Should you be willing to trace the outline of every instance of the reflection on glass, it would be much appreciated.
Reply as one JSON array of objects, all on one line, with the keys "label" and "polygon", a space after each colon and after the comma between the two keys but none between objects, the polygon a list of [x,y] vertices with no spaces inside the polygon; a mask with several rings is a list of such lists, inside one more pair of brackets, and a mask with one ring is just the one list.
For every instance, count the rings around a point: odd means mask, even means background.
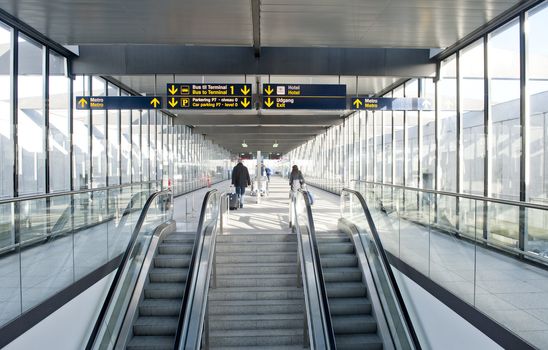
[{"label": "reflection on glass", "polygon": [[43,90],[44,82],[43,69],[43,47],[20,33],[18,40],[19,45],[18,58],[19,63],[18,70],[18,165],[17,170],[19,195],[43,193],[45,189],[45,168],[46,164],[45,141],[44,99]]},{"label": "reflection on glass", "polygon": [[439,95],[438,100],[440,104],[438,121],[439,125],[439,168],[440,169],[438,190],[455,192],[457,188],[456,178],[457,179],[456,167],[457,161],[457,134],[456,117],[457,95],[456,66],[456,57],[453,56],[448,59],[443,61],[440,73],[441,77],[438,89]]},{"label": "reflection on glass", "polygon": [[[107,147],[107,161],[108,159],[107,167],[108,185],[119,185],[120,183],[120,110],[107,110],[107,136],[108,140]],[[120,89],[109,82],[107,85],[107,96],[120,96]]]},{"label": "reflection on glass", "polygon": [[69,87],[69,79],[66,75],[66,59],[58,54],[50,51],[49,58],[49,133],[49,186],[50,192],[59,191],[66,191],[70,190],[70,158],[69,115],[70,94]]},{"label": "reflection on glass", "polygon": [[[73,111],[73,173],[74,189],[77,190],[86,189],[90,187],[90,136],[90,112],[83,110],[77,110],[74,106]],[[76,77],[73,83],[73,96],[80,96],[89,95],[89,77],[77,76]]]},{"label": "reflection on glass", "polygon": [[[106,185],[107,166],[106,141],[106,111],[102,110],[94,110],[92,113],[92,146],[92,188],[105,187]],[[92,82],[92,96],[105,96],[105,86],[106,82],[101,78],[93,77]]]},{"label": "reflection on glass", "polygon": [[[435,130],[436,120],[434,111],[422,111],[420,114],[420,123],[421,133],[420,146],[421,148],[420,153],[421,163],[420,161],[421,172],[419,180],[422,188],[427,189],[434,189],[436,174],[435,159],[436,153]],[[435,85],[432,79],[422,79],[422,85],[421,97],[435,101]]]},{"label": "reflection on glass", "polygon": [[[2,157],[0,157],[0,197],[9,197],[13,196],[13,167],[14,163],[13,126],[11,108],[11,90],[12,78],[10,74],[11,70],[11,60],[7,59],[0,64],[0,148],[2,151]],[[12,34],[9,28],[0,23],[0,46],[2,49],[2,54],[6,57],[11,57]]]},{"label": "reflection on glass", "polygon": [[[406,160],[405,169],[405,185],[411,187],[419,188],[419,161],[418,116],[418,111],[405,111],[405,127],[406,131],[405,140],[405,154]],[[405,84],[405,97],[410,98],[417,98],[419,93],[418,88],[418,79],[413,79]]]}]

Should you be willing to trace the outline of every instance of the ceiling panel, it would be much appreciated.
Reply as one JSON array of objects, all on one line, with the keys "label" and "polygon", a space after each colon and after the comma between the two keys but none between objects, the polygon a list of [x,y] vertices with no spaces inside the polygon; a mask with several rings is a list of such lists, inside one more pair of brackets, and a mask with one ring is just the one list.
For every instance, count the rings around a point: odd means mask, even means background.
[{"label": "ceiling panel", "polygon": [[[282,0],[260,0],[260,37],[262,46],[344,47],[431,48],[447,47],[521,1],[516,0]],[[52,39],[62,44],[120,44],[232,45],[243,46],[253,46],[253,25],[250,0],[158,0],[0,0],[0,7]]]}]

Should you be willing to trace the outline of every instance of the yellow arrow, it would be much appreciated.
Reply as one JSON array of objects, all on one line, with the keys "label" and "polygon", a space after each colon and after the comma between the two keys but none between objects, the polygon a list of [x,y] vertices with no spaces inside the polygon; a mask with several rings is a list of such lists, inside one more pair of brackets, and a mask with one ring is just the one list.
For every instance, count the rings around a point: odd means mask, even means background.
[{"label": "yellow arrow", "polygon": [[88,105],[88,101],[84,98],[81,98],[78,102],[81,106],[83,109],[87,103]]},{"label": "yellow arrow", "polygon": [[359,98],[357,99],[353,102],[353,106],[354,104],[357,109],[359,109],[359,107],[363,104],[362,102]]},{"label": "yellow arrow", "polygon": [[269,97],[265,103],[269,108],[273,105],[274,101],[272,101],[270,97]]},{"label": "yellow arrow", "polygon": [[243,95],[247,95],[250,91],[250,90],[247,86],[247,84],[246,86],[245,84],[243,89],[240,89],[243,94]]},{"label": "yellow arrow", "polygon": [[169,105],[173,108],[173,107],[177,106],[178,102],[175,98],[172,97],[170,101],[168,101]]},{"label": "yellow arrow", "polygon": [[175,85],[171,85],[169,89],[167,90],[169,91],[171,95],[175,95],[178,89],[177,89]]},{"label": "yellow arrow", "polygon": [[243,102],[241,103],[244,108],[247,108],[249,106],[250,102],[247,98],[244,98]]},{"label": "yellow arrow", "polygon": [[154,106],[155,109],[160,103],[160,102],[157,98],[153,98],[150,103],[150,104]]},{"label": "yellow arrow", "polygon": [[270,84],[265,90],[265,91],[267,95],[271,95],[274,90],[270,87]]}]

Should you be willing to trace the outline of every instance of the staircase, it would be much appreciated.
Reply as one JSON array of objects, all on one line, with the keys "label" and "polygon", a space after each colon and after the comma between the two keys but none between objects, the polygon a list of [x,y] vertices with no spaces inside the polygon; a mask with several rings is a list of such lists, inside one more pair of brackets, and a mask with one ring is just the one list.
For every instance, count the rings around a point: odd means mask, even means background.
[{"label": "staircase", "polygon": [[372,349],[383,349],[381,337],[377,334],[377,324],[368,295],[367,287],[362,278],[362,273],[359,267],[354,245],[346,233],[338,232],[328,232],[324,233],[317,233],[318,246],[332,320],[337,348],[338,350],[353,349],[365,350]]},{"label": "staircase", "polygon": [[174,346],[175,336],[180,311],[196,232],[184,233],[177,232],[167,235],[158,246],[154,261],[148,273],[148,281],[144,288],[143,294],[138,310],[138,315],[132,327],[132,335],[126,349],[161,349],[172,350]]},{"label": "staircase", "polygon": [[279,234],[255,233],[253,234],[234,234],[217,236],[216,256],[217,268],[217,288],[209,288],[210,348],[214,349],[303,349],[304,303],[303,289],[297,287],[297,244],[296,235],[288,234]]}]

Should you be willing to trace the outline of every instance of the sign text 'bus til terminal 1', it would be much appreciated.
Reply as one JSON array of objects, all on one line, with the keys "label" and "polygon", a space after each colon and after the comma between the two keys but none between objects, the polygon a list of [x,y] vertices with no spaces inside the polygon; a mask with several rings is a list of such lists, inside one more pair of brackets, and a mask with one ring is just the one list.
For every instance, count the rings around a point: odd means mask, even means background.
[{"label": "sign text 'bus til terminal 1'", "polygon": [[167,108],[170,109],[234,109],[252,109],[251,84],[203,83],[205,84],[191,83],[169,83],[167,86]]}]

